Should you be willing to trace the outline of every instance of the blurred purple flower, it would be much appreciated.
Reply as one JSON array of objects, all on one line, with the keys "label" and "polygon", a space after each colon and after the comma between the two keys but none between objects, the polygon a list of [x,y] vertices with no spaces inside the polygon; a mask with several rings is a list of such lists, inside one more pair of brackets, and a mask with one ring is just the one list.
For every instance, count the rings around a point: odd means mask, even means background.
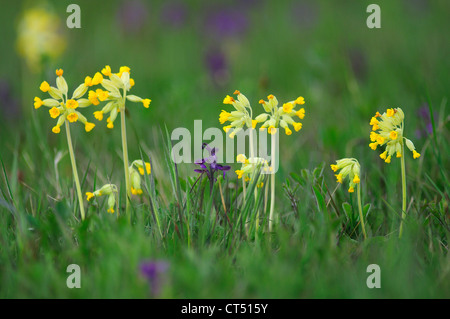
[{"label": "blurred purple flower", "polygon": [[232,168],[229,166],[217,164],[216,148],[211,148],[207,143],[203,143],[202,148],[208,151],[210,155],[200,160],[196,160],[194,163],[200,166],[200,169],[194,169],[194,171],[201,174],[205,174],[208,176],[210,183],[210,189],[212,192],[213,185],[216,180],[215,174],[221,171],[224,178],[227,171]]},{"label": "blurred purple flower", "polygon": [[126,32],[131,33],[135,33],[140,31],[144,26],[148,16],[148,9],[144,2],[140,0],[133,0],[131,1],[123,1],[119,7],[117,15],[119,23],[122,29]]},{"label": "blurred purple flower", "polygon": [[205,55],[205,64],[210,75],[210,76],[215,84],[220,86],[227,82],[229,77],[228,66],[227,60],[225,54],[218,48],[215,47],[208,50]]},{"label": "blurred purple flower", "polygon": [[245,33],[248,27],[248,19],[245,12],[239,9],[239,7],[234,8],[218,7],[212,7],[207,10],[206,15],[205,28],[206,32],[210,34],[213,38],[234,37],[239,36]]},{"label": "blurred purple flower", "polygon": [[[418,117],[422,119],[420,125],[422,127],[416,130],[416,135],[418,138],[427,137],[427,136],[432,134],[433,130],[431,118],[428,104],[426,103],[425,103],[418,109],[417,113]],[[435,123],[437,121],[437,117],[435,116],[434,115],[434,119]]]},{"label": "blurred purple flower", "polygon": [[160,294],[163,280],[164,280],[164,275],[167,271],[170,266],[168,262],[164,261],[158,261],[148,260],[150,261],[145,261],[140,264],[140,273],[149,281],[152,297],[156,297]]},{"label": "blurred purple flower", "polygon": [[174,28],[179,28],[185,25],[187,18],[187,8],[185,4],[181,2],[177,2],[168,2],[164,3],[161,12],[161,21],[166,24]]}]

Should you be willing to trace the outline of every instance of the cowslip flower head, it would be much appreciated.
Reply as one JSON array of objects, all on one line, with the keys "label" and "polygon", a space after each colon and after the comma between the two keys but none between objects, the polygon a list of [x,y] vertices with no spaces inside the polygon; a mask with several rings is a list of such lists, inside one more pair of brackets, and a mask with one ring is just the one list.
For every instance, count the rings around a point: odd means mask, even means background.
[{"label": "cowslip flower head", "polygon": [[68,98],[68,85],[63,76],[63,69],[59,69],[55,72],[57,76],[56,81],[56,87],[50,86],[49,82],[43,81],[40,86],[41,91],[49,94],[51,98],[42,100],[38,97],[34,97],[34,105],[35,109],[45,106],[49,108],[49,113],[50,117],[57,120],[56,124],[51,130],[56,134],[60,133],[60,127],[64,124],[66,120],[72,123],[80,121],[83,125],[84,124],[86,132],[90,132],[95,126],[95,124],[88,122],[85,116],[82,115],[77,109],[85,108],[91,105],[89,99],[81,98],[87,93],[87,88],[84,84],[80,84],[75,90],[71,98]]},{"label": "cowslip flower head", "polygon": [[255,118],[255,122],[262,123],[260,130],[268,129],[268,134],[275,134],[280,127],[284,129],[286,135],[291,135],[292,133],[290,126],[297,132],[302,129],[302,123],[296,121],[304,119],[305,115],[305,109],[302,107],[296,110],[296,106],[305,104],[304,98],[300,96],[296,99],[283,104],[283,106],[278,106],[278,99],[272,94],[267,97],[267,101],[261,99],[259,102],[263,107],[265,112]]},{"label": "cowslip flower head", "polygon": [[[342,158],[344,159],[337,160],[335,164],[330,165],[332,170],[337,173],[335,175],[337,182],[342,184],[347,177],[349,181],[349,187],[348,192],[353,193],[356,185],[360,183],[360,164],[356,159],[352,158]],[[336,171],[341,170],[338,172]]]},{"label": "cowslip flower head", "polygon": [[143,160],[134,160],[129,167],[130,180],[131,184],[131,193],[134,195],[142,195],[143,191],[141,187],[141,175],[145,175],[145,174],[149,175],[151,172],[151,167],[150,163],[142,161]]},{"label": "cowslip flower head", "polygon": [[372,150],[376,150],[378,146],[386,146],[384,151],[379,155],[386,163],[390,163],[393,157],[401,158],[404,154],[402,152],[402,146],[404,142],[413,155],[414,160],[415,159],[421,156],[415,149],[413,142],[403,136],[404,118],[404,113],[401,108],[389,108],[382,115],[378,112],[372,117],[369,123],[372,127],[372,131],[370,134],[370,138],[371,142],[369,146]]},{"label": "cowslip flower head", "polygon": [[248,158],[243,154],[238,154],[236,161],[243,164],[240,169],[234,172],[238,175],[238,179],[242,178],[246,181],[250,182],[257,174],[258,172],[262,173],[258,176],[257,186],[259,188],[263,187],[264,183],[263,184],[264,175],[271,172],[273,168],[269,165],[268,161],[263,158],[258,157]]},{"label": "cowslip flower head", "polygon": [[115,184],[106,184],[99,189],[93,192],[87,192],[86,195],[87,201],[91,201],[90,200],[95,197],[108,196],[108,201],[107,203],[108,207],[107,212],[111,214],[115,212],[114,208],[116,203],[116,195],[118,194],[118,190]]},{"label": "cowslip flower head", "polygon": [[220,124],[224,124],[226,122],[230,122],[229,124],[223,127],[224,130],[227,134],[230,129],[233,129],[229,136],[229,137],[233,139],[237,132],[241,131],[245,125],[248,128],[255,128],[256,121],[252,120],[252,109],[249,100],[241,92],[237,90],[233,93],[238,96],[236,99],[228,95],[223,99],[223,104],[228,104],[233,106],[235,110],[230,112],[223,110],[222,111],[219,116],[219,120]]},{"label": "cowslip flower head", "polygon": [[96,73],[93,78],[86,78],[85,84],[90,87],[94,85],[100,84],[104,90],[98,89],[89,91],[89,99],[93,105],[98,105],[102,102],[107,102],[100,111],[94,112],[94,115],[97,120],[101,121],[106,114],[110,114],[107,118],[107,127],[111,129],[114,127],[114,122],[116,119],[119,112],[125,108],[125,99],[132,102],[141,103],[145,108],[149,107],[151,100],[147,98],[144,99],[135,95],[128,95],[127,92],[134,86],[135,82],[130,76],[131,69],[126,66],[120,67],[119,73],[113,73],[110,66],[106,65],[101,71]]}]

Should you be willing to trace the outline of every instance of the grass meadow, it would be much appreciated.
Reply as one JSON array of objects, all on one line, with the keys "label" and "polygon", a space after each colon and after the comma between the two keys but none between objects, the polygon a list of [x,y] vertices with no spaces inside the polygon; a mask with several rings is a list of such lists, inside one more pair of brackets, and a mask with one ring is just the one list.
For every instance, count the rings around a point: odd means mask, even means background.
[{"label": "grass meadow", "polygon": [[[28,40],[19,48],[21,17],[35,6],[35,1],[16,1],[1,5],[0,16],[2,43],[0,62],[0,298],[437,298],[450,298],[449,132],[450,44],[448,38],[450,3],[446,1],[375,1],[381,7],[381,29],[369,29],[366,24],[368,1],[108,1],[75,1],[81,7],[81,28],[66,27],[68,0],[42,2],[58,21],[61,41],[30,62],[37,51]],[[223,105],[224,98],[239,89],[249,99],[255,116],[265,111],[258,101],[273,93],[281,103],[303,96],[305,113],[302,129],[288,136],[280,129],[279,169],[275,175],[274,227],[269,231],[269,216],[271,175],[261,175],[264,186],[256,185],[255,178],[245,186],[235,173],[242,165],[234,161],[225,176],[212,181],[194,171],[199,165],[172,162],[170,133],[179,126],[194,132],[194,120],[202,120],[202,128],[220,127],[219,116],[222,109],[230,111],[230,105]],[[97,126],[88,133],[77,123],[70,123],[71,134],[86,218],[82,220],[64,126],[58,135],[51,131],[57,121],[49,116],[47,107],[33,108],[34,97],[48,98],[39,88],[43,80],[55,86],[55,70],[62,67],[70,92],[107,65],[115,71],[127,65],[135,82],[129,93],[152,100],[148,109],[140,103],[127,102],[126,112],[119,114],[113,129],[107,128],[106,118],[99,122],[92,114],[106,104],[91,105],[79,111]],[[369,148],[372,116],[400,106],[404,113],[403,135],[413,141],[420,158],[405,150],[406,208],[402,238],[399,234],[403,199],[401,160],[394,157],[389,165],[380,159],[381,147],[374,151]],[[132,195],[127,212],[120,116],[126,118],[129,161],[140,160],[151,163],[151,173],[141,176],[142,195]],[[330,165],[345,157],[359,160],[362,210],[367,238],[362,234],[357,193],[348,193],[348,181],[339,184]],[[117,185],[114,214],[108,213],[108,197],[100,196],[87,201],[85,195],[108,183]],[[78,264],[81,270],[81,288],[69,289],[66,284],[69,264]],[[367,288],[368,266],[377,263],[381,270],[381,288]]]}]

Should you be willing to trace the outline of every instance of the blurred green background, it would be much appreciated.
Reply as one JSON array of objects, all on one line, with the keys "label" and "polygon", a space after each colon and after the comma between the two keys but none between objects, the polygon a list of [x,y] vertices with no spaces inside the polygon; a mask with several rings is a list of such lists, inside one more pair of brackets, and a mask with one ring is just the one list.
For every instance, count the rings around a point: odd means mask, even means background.
[{"label": "blurred green background", "polygon": [[[65,178],[61,186],[55,175],[55,158],[58,151],[66,152],[66,139],[51,132],[54,122],[45,109],[33,109],[33,96],[43,97],[38,85],[45,80],[54,85],[55,69],[62,68],[70,90],[108,64],[115,70],[124,65],[129,66],[136,83],[131,93],[153,100],[149,109],[130,104],[127,116],[130,159],[140,158],[139,145],[153,157],[153,170],[163,197],[171,195],[163,161],[160,129],[166,125],[170,131],[178,127],[193,128],[195,118],[203,120],[203,128],[220,126],[218,119],[224,97],[238,89],[251,100],[255,114],[263,112],[258,100],[274,93],[281,102],[304,96],[306,114],[301,132],[281,137],[281,168],[276,179],[282,183],[292,172],[316,168],[322,162],[329,164],[342,157],[357,157],[362,164],[365,201],[370,204],[381,197],[396,208],[400,207],[400,163],[385,165],[369,147],[370,118],[377,111],[383,112],[387,107],[401,107],[405,114],[405,135],[413,141],[422,157],[418,161],[407,160],[408,184],[416,206],[434,205],[448,215],[448,195],[443,173],[449,171],[448,134],[449,54],[450,2],[443,0],[379,1],[267,1],[259,0],[223,1],[64,1],[40,3],[59,18],[61,35],[66,43],[64,52],[56,58],[43,58],[38,68],[31,68],[17,50],[18,27],[23,13],[41,2],[36,1],[15,1],[2,4],[0,23],[2,46],[0,53],[0,151],[9,186],[26,212],[34,217],[49,208],[61,210],[59,199],[71,186],[71,168],[67,153],[60,164],[59,174]],[[61,227],[61,219],[55,218],[42,224],[53,234],[42,237],[44,253],[36,246],[22,261],[8,227],[4,226],[2,259],[9,261],[0,266],[0,272],[10,274],[2,277],[2,296],[55,297],[145,297],[148,289],[141,281],[124,283],[107,279],[129,275],[142,256],[173,256],[172,265],[185,265],[171,278],[175,285],[166,292],[166,297],[420,297],[449,297],[447,248],[431,247],[442,252],[442,260],[425,253],[416,259],[415,243],[406,241],[401,251],[408,257],[402,260],[393,243],[372,249],[373,255],[350,241],[328,260],[319,241],[302,251],[285,233],[279,235],[289,248],[274,252],[274,259],[245,243],[232,259],[222,258],[216,264],[217,246],[196,255],[190,251],[179,253],[175,247],[163,253],[148,242],[144,230],[134,231],[121,224],[111,223],[79,248],[67,251],[57,259],[63,248],[54,243],[67,235],[74,226]],[[91,115],[88,119],[98,126],[89,134],[76,124],[72,132],[80,171],[93,170],[100,180],[122,181],[120,134],[118,129],[110,130]],[[91,257],[90,249],[103,266],[88,274],[93,281],[90,293],[73,291],[52,284],[66,277],[61,267],[72,260]],[[370,292],[362,285],[367,275],[363,270],[352,277],[355,267],[362,270],[373,256],[393,268],[402,265],[406,272],[388,274],[388,288],[383,292]],[[75,2],[81,7],[81,29],[68,29],[66,7]],[[366,7],[372,3],[381,6],[381,29],[368,29]],[[373,222],[390,215],[389,208],[381,202],[372,207]],[[281,200],[276,202],[281,212],[289,212],[290,205],[280,187],[277,191]],[[193,175],[193,165],[180,165],[181,176]],[[87,229],[76,228],[76,238],[86,235]],[[353,201],[347,193],[340,192],[339,199]],[[95,255],[97,243],[107,253]],[[334,185],[333,175],[330,170],[325,177]],[[217,288],[201,286],[209,282],[217,282]],[[276,270],[266,272],[265,262]],[[437,134],[432,136],[432,116]],[[280,289],[273,289],[273,282],[280,283]],[[307,276],[294,277],[299,272],[306,272]],[[121,262],[129,258],[130,264],[125,266]],[[283,272],[293,277],[278,277]]]}]

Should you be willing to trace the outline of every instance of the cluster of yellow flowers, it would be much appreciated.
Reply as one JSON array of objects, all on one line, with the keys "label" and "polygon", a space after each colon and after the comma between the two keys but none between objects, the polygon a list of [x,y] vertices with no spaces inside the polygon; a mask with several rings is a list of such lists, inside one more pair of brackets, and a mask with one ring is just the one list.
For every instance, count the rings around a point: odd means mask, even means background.
[{"label": "cluster of yellow flowers", "polygon": [[305,104],[304,98],[300,96],[295,100],[284,103],[282,107],[278,107],[278,99],[272,94],[267,97],[269,101],[260,100],[259,103],[263,106],[265,113],[259,115],[252,119],[252,108],[248,99],[240,91],[236,90],[237,100],[228,95],[224,99],[223,103],[232,105],[237,110],[230,113],[223,110],[220,114],[219,119],[220,125],[228,121],[232,122],[223,128],[227,132],[232,128],[234,129],[230,136],[232,139],[245,125],[249,128],[255,129],[258,123],[265,122],[261,125],[260,130],[268,129],[268,134],[275,134],[278,127],[284,128],[286,135],[291,135],[292,131],[289,127],[291,124],[295,131],[299,131],[302,127],[302,123],[294,121],[295,118],[304,119],[305,115],[305,110],[303,107],[297,110],[295,109],[297,105],[301,105]]},{"label": "cluster of yellow flowers", "polygon": [[356,159],[352,158],[342,158],[344,159],[337,160],[335,164],[331,164],[331,168],[334,172],[341,171],[337,174],[335,174],[338,183],[342,184],[344,179],[348,177],[349,181],[349,187],[348,192],[354,192],[354,188],[356,184],[360,183],[360,164]]},{"label": "cluster of yellow flowers", "polygon": [[370,123],[372,127],[372,131],[370,134],[371,143],[369,145],[372,150],[376,150],[378,146],[382,146],[386,145],[385,151],[379,155],[386,163],[390,163],[394,153],[398,159],[403,156],[403,140],[410,151],[413,152],[413,159],[420,158],[420,154],[415,149],[413,142],[403,136],[403,129],[404,113],[401,108],[389,108],[382,115],[378,112],[371,118]]},{"label": "cluster of yellow flowers", "polygon": [[[96,106],[103,102],[107,104],[99,111],[94,111],[94,117],[101,122],[105,113],[109,114],[107,128],[113,128],[115,120],[119,112],[125,112],[125,100],[142,103],[145,108],[149,107],[151,100],[127,94],[136,83],[130,76],[130,68],[126,66],[121,66],[118,73],[112,73],[111,67],[107,65],[100,72],[96,72],[93,77],[87,76],[82,84],[75,89],[70,99],[68,97],[68,84],[64,78],[62,69],[56,70],[56,87],[51,86],[47,81],[43,81],[39,87],[42,92],[48,93],[51,97],[43,100],[38,97],[34,97],[34,106],[36,110],[43,106],[48,107],[50,116],[58,121],[52,130],[55,134],[60,133],[60,127],[66,123],[69,152],[71,157],[73,172],[78,194],[82,219],[85,218],[79,181],[68,123],[79,122],[83,123],[86,131],[90,132],[96,125],[87,120],[78,110],[92,105]],[[128,167],[128,157],[126,145],[126,135],[125,124],[122,128],[122,136],[127,194],[142,195],[140,175],[144,175],[145,171],[150,174],[150,164],[137,159]],[[85,193],[88,201],[93,197],[108,195],[108,212],[114,213],[115,194],[117,194],[117,187],[113,184],[106,184],[100,190]],[[94,89],[94,87],[101,84],[102,88]],[[82,98],[88,92],[88,98]],[[127,199],[127,211],[129,205]]]},{"label": "cluster of yellow flowers", "polygon": [[264,122],[260,129],[263,130],[268,128],[268,133],[272,134],[276,133],[278,127],[284,128],[286,135],[291,135],[292,132],[288,125],[292,125],[295,131],[297,132],[302,129],[302,123],[293,121],[297,117],[302,120],[305,116],[305,109],[302,108],[295,110],[296,105],[302,105],[306,103],[303,97],[299,97],[295,100],[284,103],[282,107],[278,107],[278,99],[273,95],[268,95],[268,101],[260,100],[259,102],[267,113],[259,115],[254,119],[259,123]]},{"label": "cluster of yellow flowers", "polygon": [[86,132],[91,131],[95,126],[95,124],[88,122],[85,116],[84,116],[76,109],[81,108],[85,108],[91,105],[91,103],[88,99],[82,98],[84,96],[88,89],[84,84],[80,84],[73,93],[71,98],[68,100],[68,85],[63,76],[63,69],[59,69],[55,71],[57,76],[56,81],[56,87],[49,86],[49,83],[45,81],[41,83],[40,88],[41,91],[49,94],[52,98],[42,100],[38,97],[34,97],[34,106],[36,110],[43,105],[49,108],[49,113],[51,117],[55,119],[58,118],[56,125],[51,130],[56,134],[60,133],[60,127],[64,124],[66,120],[71,123],[79,121],[84,124]]},{"label": "cluster of yellow flowers", "polygon": [[[112,73],[111,66],[107,65],[101,71],[96,73],[93,77],[86,77],[85,82],[89,86],[100,84],[105,90],[99,89],[89,91],[89,99],[93,105],[98,105],[102,102],[107,101],[106,105],[99,111],[94,112],[95,118],[100,121],[103,119],[104,115],[109,113],[109,117],[107,119],[107,127],[111,129],[114,127],[114,122],[118,114],[125,105],[125,99],[134,102],[141,102],[145,108],[149,107],[151,100],[149,99],[144,99],[134,95],[127,95],[127,92],[135,85],[135,81],[130,76],[130,68],[126,66],[121,66],[118,73]],[[103,76],[110,77],[106,80]]]}]

